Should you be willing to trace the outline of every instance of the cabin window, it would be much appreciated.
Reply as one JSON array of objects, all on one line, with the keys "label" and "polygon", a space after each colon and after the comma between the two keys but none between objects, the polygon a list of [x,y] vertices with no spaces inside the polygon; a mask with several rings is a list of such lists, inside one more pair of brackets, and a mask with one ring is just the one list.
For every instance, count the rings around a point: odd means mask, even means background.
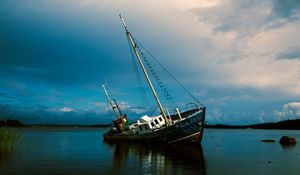
[{"label": "cabin window", "polygon": [[142,126],[139,126],[140,131],[144,131],[143,130]]},{"label": "cabin window", "polygon": [[159,117],[159,121],[162,121],[162,119],[163,118]]},{"label": "cabin window", "polygon": [[152,122],[151,121],[151,126],[154,127],[156,125]]},{"label": "cabin window", "polygon": [[155,121],[155,124],[159,124],[160,123],[156,120],[158,119],[153,120]]},{"label": "cabin window", "polygon": [[148,125],[143,125],[145,126],[145,130],[148,130]]}]

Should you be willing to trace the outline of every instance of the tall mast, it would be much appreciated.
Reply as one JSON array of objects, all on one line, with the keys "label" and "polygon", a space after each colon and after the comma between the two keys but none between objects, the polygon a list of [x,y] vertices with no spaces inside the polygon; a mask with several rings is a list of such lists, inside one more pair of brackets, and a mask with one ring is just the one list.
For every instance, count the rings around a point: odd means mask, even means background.
[{"label": "tall mast", "polygon": [[124,27],[126,31],[127,36],[133,49],[138,60],[141,67],[146,78],[149,85],[154,96],[160,110],[161,115],[163,116],[167,124],[168,124],[168,120],[167,119],[161,103],[152,84],[147,72],[145,68],[138,52],[136,49],[136,44],[133,39],[129,31],[128,30],[124,20],[121,14],[119,14],[121,20]]}]

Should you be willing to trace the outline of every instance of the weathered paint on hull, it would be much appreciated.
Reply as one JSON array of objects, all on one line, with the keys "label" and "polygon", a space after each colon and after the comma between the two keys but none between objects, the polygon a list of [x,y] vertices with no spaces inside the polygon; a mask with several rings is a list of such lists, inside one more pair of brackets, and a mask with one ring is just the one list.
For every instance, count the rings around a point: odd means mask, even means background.
[{"label": "weathered paint on hull", "polygon": [[153,132],[139,135],[126,135],[118,134],[110,135],[104,134],[104,140],[110,142],[127,141],[150,142],[163,142],[167,143],[188,142],[193,142],[197,143],[201,142],[203,133],[204,122],[205,118],[205,108],[203,108],[189,116],[188,116],[179,122],[176,123],[172,125]]}]

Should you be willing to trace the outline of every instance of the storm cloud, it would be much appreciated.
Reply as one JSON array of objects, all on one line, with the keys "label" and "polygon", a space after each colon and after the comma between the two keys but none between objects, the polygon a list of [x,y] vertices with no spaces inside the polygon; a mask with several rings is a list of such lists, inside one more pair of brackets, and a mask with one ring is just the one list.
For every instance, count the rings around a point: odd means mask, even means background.
[{"label": "storm cloud", "polygon": [[[281,1],[277,0],[260,1],[256,0],[249,1],[225,0],[209,1],[205,0],[193,1],[178,0],[174,1],[144,1],[130,0],[125,2],[103,1],[85,1],[79,0],[71,1],[17,1],[1,0],[0,5],[0,87],[1,119],[7,116],[21,119],[29,123],[87,123],[110,122],[112,115],[109,111],[99,85],[107,82],[110,91],[125,110],[135,118],[143,114],[144,108],[138,96],[139,89],[136,82],[125,34],[117,14],[122,13],[131,32],[171,72],[202,102],[207,106],[208,114],[207,120],[211,123],[227,123],[232,124],[267,122],[278,119],[279,114],[288,118],[295,118],[299,115],[283,115],[288,112],[282,106],[299,102],[300,94],[300,61],[299,57],[300,21],[300,3],[296,0]],[[186,95],[177,90],[172,82],[167,80],[164,84],[180,104]],[[164,75],[158,72],[163,79]]]}]

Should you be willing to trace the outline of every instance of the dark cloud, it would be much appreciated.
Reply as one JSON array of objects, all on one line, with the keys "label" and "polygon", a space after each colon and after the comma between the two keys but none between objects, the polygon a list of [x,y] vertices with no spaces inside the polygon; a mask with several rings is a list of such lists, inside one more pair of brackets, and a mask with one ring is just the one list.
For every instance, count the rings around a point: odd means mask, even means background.
[{"label": "dark cloud", "polygon": [[6,93],[0,92],[0,98],[3,99],[13,99],[14,97]]},{"label": "dark cloud", "polygon": [[[122,62],[124,61],[117,59],[115,60],[111,58],[121,58],[121,56],[116,56],[120,52],[109,52],[110,49],[119,49],[117,48],[109,48],[109,45],[100,45],[99,48],[93,48],[95,43],[86,43],[86,45],[82,44],[82,41],[78,40],[62,40],[58,38],[56,39],[38,42],[32,42],[33,39],[28,38],[29,42],[25,41],[19,41],[15,44],[7,44],[11,46],[0,47],[0,56],[1,58],[0,63],[1,73],[7,76],[13,75],[25,78],[36,79],[50,83],[59,84],[74,84],[87,83],[100,80],[101,75],[108,75],[111,71],[110,67],[115,67],[117,71],[122,68],[115,64],[116,61]],[[1,41],[8,43],[13,39],[9,38],[7,40]],[[100,39],[99,43],[103,44]],[[112,54],[109,53],[116,53]]]},{"label": "dark cloud", "polygon": [[292,50],[287,50],[279,53],[276,55],[276,59],[291,59],[289,60],[296,59],[300,59],[300,49],[290,49]]},{"label": "dark cloud", "polygon": [[279,0],[273,0],[273,2],[274,12],[280,17],[287,18],[291,20],[299,20],[299,16],[295,16],[296,13],[299,13],[300,7],[300,1],[298,0],[283,0],[285,1]]},{"label": "dark cloud", "polygon": [[[30,79],[42,81],[53,84],[67,85],[92,83],[100,81],[103,81],[103,76],[109,76],[117,74],[122,71],[126,70],[125,66],[128,59],[124,58],[124,53],[128,53],[126,38],[123,31],[117,20],[113,23],[109,23],[104,14],[96,18],[88,11],[69,8],[65,11],[62,7],[47,6],[48,2],[43,3],[31,2],[27,4],[17,3],[15,4],[5,0],[0,8],[0,73],[4,76],[14,75],[23,79]],[[57,13],[53,12],[54,8],[58,8]],[[115,63],[121,63],[122,65]]]},{"label": "dark cloud", "polygon": [[[111,79],[124,86],[130,83],[131,78],[129,69],[131,68],[129,55],[125,33],[116,13],[114,20],[110,20],[109,13],[103,13],[97,8],[93,10],[79,7],[80,0],[71,4],[67,1],[54,2],[48,1],[41,2],[35,1],[19,2],[4,1],[0,1],[0,86],[1,118],[9,117],[23,120],[29,123],[46,123],[97,122],[101,115],[100,123],[111,118],[110,113],[102,112],[98,113],[93,105],[88,103],[91,97],[101,95],[101,90],[96,88],[100,82],[104,82]],[[67,104],[77,109],[69,112],[59,111],[59,108]],[[136,114],[130,111],[138,111],[138,108],[134,108],[128,112]],[[80,102],[73,97],[85,99]],[[54,91],[50,89],[59,89],[59,91]]]},{"label": "dark cloud", "polygon": [[[102,1],[94,1],[98,5],[83,7],[80,0],[72,3],[68,1],[37,1],[33,0],[21,1],[0,0],[0,118],[12,118],[19,119],[26,123],[87,123],[110,122],[113,114],[102,106],[95,106],[96,102],[105,101],[104,97],[100,101],[102,95],[98,85],[106,80],[119,90],[117,99],[127,101],[122,107],[131,120],[136,119],[144,109],[136,105],[139,97],[130,61],[131,61],[128,45],[122,26],[115,11],[115,3],[102,6]],[[167,15],[161,19],[153,18],[153,10],[149,8],[149,14],[133,15],[128,24],[138,31],[141,37],[137,36],[157,55],[164,59],[168,69],[180,80],[192,91],[203,89],[206,93],[201,99],[208,108],[208,115],[225,116],[226,120],[214,120],[220,122],[229,121],[242,122],[249,119],[244,116],[258,115],[257,110],[272,111],[274,104],[269,104],[270,101],[282,101],[289,97],[281,97],[277,90],[267,89],[266,93],[254,84],[255,89],[248,89],[244,86],[237,85],[225,80],[233,78],[244,71],[237,70],[227,77],[229,70],[224,70],[220,64],[227,64],[226,60],[219,64],[215,57],[225,58],[230,57],[234,60],[247,57],[243,50],[239,52],[239,47],[243,47],[241,40],[245,37],[250,37],[262,31],[280,27],[290,22],[296,22],[299,5],[294,1],[267,1],[255,0],[228,1],[224,4],[209,8],[197,8],[192,11],[198,15],[199,21],[206,23],[205,27],[211,28],[218,33],[213,41],[210,33],[195,41],[196,35],[186,33],[185,27],[194,30],[192,25],[183,25],[176,30],[173,19],[183,20],[176,16],[168,17],[169,12],[165,11],[162,15]],[[223,47],[223,32],[232,32],[240,38],[234,38],[233,48],[216,55]],[[176,100],[181,100],[184,95],[169,81],[164,81],[166,87]],[[293,53],[283,52],[278,55],[278,59],[297,59],[297,50]],[[133,10],[134,6],[129,6],[134,14],[141,13]],[[163,23],[159,29],[153,25]],[[171,54],[179,50],[184,50],[178,54]],[[252,65],[240,64],[240,68]],[[161,72],[157,72],[161,78],[165,78]],[[211,112],[217,106],[220,111]],[[162,14],[159,10],[155,17]],[[220,34],[222,40],[217,40]],[[167,28],[163,26],[170,26],[174,28]],[[180,39],[184,33],[184,40]],[[236,119],[230,120],[233,115]]]}]

